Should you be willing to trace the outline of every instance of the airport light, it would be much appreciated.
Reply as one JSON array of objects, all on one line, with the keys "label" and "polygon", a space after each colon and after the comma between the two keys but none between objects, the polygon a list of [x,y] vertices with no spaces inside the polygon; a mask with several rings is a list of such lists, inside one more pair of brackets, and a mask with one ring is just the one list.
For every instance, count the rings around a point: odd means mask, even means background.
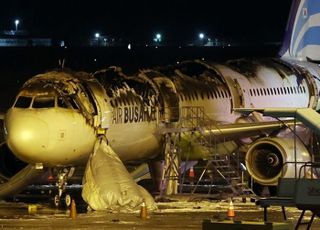
[{"label": "airport light", "polygon": [[15,24],[15,31],[18,31],[18,26],[20,22],[17,18],[14,22]]},{"label": "airport light", "polygon": [[205,36],[204,33],[199,33],[199,37],[202,41],[203,40]]},{"label": "airport light", "polygon": [[161,42],[162,38],[162,35],[159,33],[158,32],[155,36],[155,38],[153,40],[156,42]]},{"label": "airport light", "polygon": [[99,39],[100,35],[100,33],[95,33],[95,38]]}]

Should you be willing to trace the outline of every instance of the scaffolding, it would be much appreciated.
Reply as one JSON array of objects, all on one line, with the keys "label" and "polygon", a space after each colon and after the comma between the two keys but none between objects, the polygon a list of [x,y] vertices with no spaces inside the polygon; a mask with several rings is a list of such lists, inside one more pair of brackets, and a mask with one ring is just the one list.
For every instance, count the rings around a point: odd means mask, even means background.
[{"label": "scaffolding", "polygon": [[[170,195],[184,192],[186,190],[192,193],[196,193],[200,186],[206,185],[208,188],[208,194],[212,192],[212,187],[228,189],[235,194],[241,194],[243,189],[248,184],[244,182],[244,175],[241,171],[240,167],[240,159],[238,154],[224,154],[218,153],[217,146],[218,142],[224,146],[225,140],[218,140],[212,131],[210,130],[217,129],[217,124],[206,115],[203,107],[197,106],[186,106],[181,108],[181,114],[179,122],[175,126],[167,127],[165,133],[165,165],[162,178],[163,184],[162,188],[164,188],[161,194]],[[197,166],[196,170],[200,175],[197,179],[193,178],[186,183],[187,179],[186,172],[192,168],[193,170],[193,165],[187,167],[188,158],[184,159],[185,161],[181,162],[181,150],[179,143],[182,133],[188,134],[190,138],[189,142],[189,146],[194,145],[199,145],[204,148],[209,152],[208,159],[205,159],[202,166]],[[185,163],[182,167],[181,163]]]}]

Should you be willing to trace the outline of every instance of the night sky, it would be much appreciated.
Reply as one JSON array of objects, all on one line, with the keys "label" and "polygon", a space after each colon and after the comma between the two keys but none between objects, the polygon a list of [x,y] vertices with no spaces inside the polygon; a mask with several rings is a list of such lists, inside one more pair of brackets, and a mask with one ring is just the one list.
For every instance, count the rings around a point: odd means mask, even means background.
[{"label": "night sky", "polygon": [[124,40],[141,42],[151,40],[156,32],[161,32],[167,41],[190,41],[196,37],[199,32],[204,32],[207,36],[232,39],[242,41],[252,40],[257,41],[281,41],[291,5],[291,0],[207,0],[188,1],[184,0],[145,0],[129,1],[119,0],[115,1],[91,0],[86,1],[66,0],[9,0],[1,2],[0,13],[0,30],[7,30],[14,29],[14,18],[21,19],[20,29],[28,31],[32,34],[52,37],[56,39],[84,39],[90,37],[96,32],[112,37],[123,38]]}]

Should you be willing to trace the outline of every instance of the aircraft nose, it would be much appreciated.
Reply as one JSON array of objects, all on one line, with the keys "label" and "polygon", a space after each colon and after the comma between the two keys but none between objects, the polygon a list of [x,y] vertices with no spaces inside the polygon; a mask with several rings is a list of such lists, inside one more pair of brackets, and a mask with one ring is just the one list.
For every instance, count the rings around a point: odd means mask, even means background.
[{"label": "aircraft nose", "polygon": [[6,116],[5,122],[7,133],[7,143],[12,152],[20,159],[29,163],[42,163],[37,160],[42,157],[45,153],[48,147],[48,125],[43,121],[35,116],[31,115],[23,115],[20,113],[9,112]]}]

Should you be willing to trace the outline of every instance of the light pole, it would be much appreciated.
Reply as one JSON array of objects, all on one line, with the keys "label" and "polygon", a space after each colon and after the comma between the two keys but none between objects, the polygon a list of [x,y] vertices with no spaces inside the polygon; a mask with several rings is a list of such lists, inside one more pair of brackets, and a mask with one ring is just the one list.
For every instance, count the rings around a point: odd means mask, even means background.
[{"label": "light pole", "polygon": [[97,46],[99,46],[99,43],[100,33],[95,33],[95,37],[97,41]]},{"label": "light pole", "polygon": [[201,47],[202,46],[204,45],[204,41],[205,35],[204,33],[199,33],[198,37],[199,37]]},{"label": "light pole", "polygon": [[20,22],[17,18],[14,22],[15,24],[15,30],[17,33],[18,29],[18,26]]}]

